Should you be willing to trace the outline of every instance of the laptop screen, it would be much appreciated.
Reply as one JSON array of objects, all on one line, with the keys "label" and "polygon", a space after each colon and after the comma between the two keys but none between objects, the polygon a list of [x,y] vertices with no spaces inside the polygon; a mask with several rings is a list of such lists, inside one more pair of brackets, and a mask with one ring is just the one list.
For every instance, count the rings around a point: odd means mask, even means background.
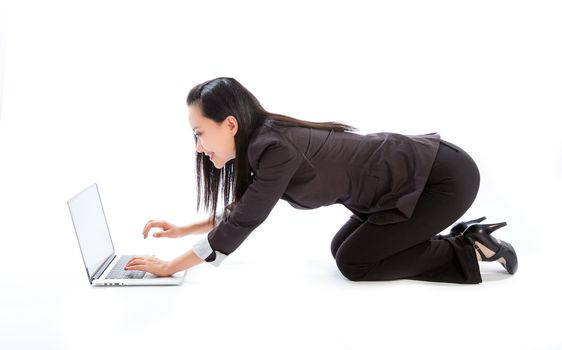
[{"label": "laptop screen", "polygon": [[91,283],[93,276],[109,257],[114,255],[114,247],[110,235],[97,186],[97,184],[93,184],[75,196],[68,200],[68,204],[84,262]]}]

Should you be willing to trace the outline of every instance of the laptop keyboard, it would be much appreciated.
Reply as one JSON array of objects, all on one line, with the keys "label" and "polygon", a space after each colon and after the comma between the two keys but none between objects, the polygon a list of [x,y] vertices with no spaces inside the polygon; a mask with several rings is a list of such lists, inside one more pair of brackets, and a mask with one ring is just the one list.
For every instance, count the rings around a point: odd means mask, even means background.
[{"label": "laptop keyboard", "polygon": [[127,264],[129,260],[134,256],[130,255],[123,255],[115,265],[106,277],[106,279],[141,279],[145,277],[146,272],[137,270],[124,270],[124,268]]}]

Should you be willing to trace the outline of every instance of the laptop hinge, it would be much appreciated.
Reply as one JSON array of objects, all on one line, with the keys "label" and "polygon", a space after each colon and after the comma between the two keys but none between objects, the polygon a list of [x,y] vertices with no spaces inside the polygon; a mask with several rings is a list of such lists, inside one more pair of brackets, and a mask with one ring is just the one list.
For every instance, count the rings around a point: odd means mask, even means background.
[{"label": "laptop hinge", "polygon": [[116,255],[112,253],[105,261],[100,267],[93,275],[92,280],[97,279],[102,275],[105,270],[111,263],[114,259],[115,259]]}]

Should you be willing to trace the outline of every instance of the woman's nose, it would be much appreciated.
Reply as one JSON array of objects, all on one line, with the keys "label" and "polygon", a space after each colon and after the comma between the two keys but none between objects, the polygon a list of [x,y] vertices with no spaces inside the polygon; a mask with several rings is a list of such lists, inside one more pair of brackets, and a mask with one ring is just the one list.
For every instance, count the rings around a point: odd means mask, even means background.
[{"label": "woman's nose", "polygon": [[201,143],[199,139],[200,138],[197,138],[196,147],[196,152],[200,153],[204,152],[203,147],[202,149]]}]

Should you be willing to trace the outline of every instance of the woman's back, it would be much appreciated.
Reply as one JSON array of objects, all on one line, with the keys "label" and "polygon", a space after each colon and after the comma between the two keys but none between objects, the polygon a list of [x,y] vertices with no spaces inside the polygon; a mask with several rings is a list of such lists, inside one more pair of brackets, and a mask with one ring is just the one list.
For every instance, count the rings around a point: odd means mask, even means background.
[{"label": "woman's back", "polygon": [[[410,214],[429,174],[441,138],[436,134],[410,136],[393,133],[374,133],[363,135],[354,133],[298,127],[277,126],[274,128],[263,125],[252,138],[248,152],[251,167],[259,172],[259,159],[272,144],[293,148],[295,157],[287,161],[299,163],[282,197],[296,208],[311,209],[336,203],[340,203],[355,211],[371,214],[384,211],[386,220],[398,220]],[[399,210],[394,218],[388,218],[389,211]]]}]

